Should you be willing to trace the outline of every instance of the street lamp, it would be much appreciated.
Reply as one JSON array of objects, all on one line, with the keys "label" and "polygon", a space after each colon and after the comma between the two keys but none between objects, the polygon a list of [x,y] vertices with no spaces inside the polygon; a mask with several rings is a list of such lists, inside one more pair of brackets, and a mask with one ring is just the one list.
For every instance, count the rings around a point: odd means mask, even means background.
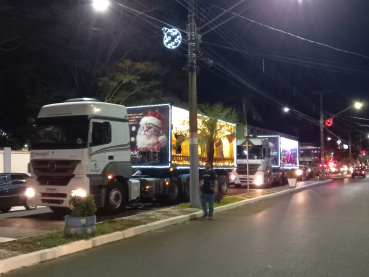
[{"label": "street lamp", "polygon": [[109,4],[109,1],[107,0],[93,0],[93,7],[98,11],[104,11],[108,8]]},{"label": "street lamp", "polygon": [[284,108],[284,112],[289,112],[290,109],[286,107]]},{"label": "street lamp", "polygon": [[327,137],[327,140],[330,141],[332,139],[329,137]]},{"label": "street lamp", "polygon": [[359,102],[356,102],[354,106],[355,106],[356,109],[360,109],[361,108],[363,104]]}]

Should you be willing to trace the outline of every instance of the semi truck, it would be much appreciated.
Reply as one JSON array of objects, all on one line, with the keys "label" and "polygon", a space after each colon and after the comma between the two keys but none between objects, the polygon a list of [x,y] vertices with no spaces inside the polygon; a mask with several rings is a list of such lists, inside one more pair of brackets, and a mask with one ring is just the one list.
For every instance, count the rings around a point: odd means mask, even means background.
[{"label": "semi truck", "polygon": [[282,184],[283,180],[282,178],[284,170],[299,168],[299,157],[298,153],[299,145],[297,140],[290,139],[279,135],[267,135],[247,139],[248,145],[248,150],[246,146],[246,140],[237,141],[237,170],[233,173],[236,187],[237,186],[247,186],[247,155],[249,156],[248,159],[249,172],[248,179],[250,185],[254,185],[258,187],[268,187],[274,184]]},{"label": "semi truck", "polygon": [[[181,201],[189,201],[190,192],[189,175],[189,166],[188,111],[168,104],[133,107],[128,107],[85,98],[69,100],[63,103],[53,104],[42,107],[37,117],[31,145],[31,156],[29,166],[30,178],[27,179],[27,204],[33,205],[47,206],[56,213],[65,213],[69,207],[69,201],[72,196],[94,195],[96,205],[111,214],[118,213],[130,203],[140,201],[153,200],[167,204],[175,204]],[[235,125],[218,121],[229,133],[226,139],[218,138],[215,147],[214,168],[218,175],[219,190],[226,195],[229,182],[229,176],[236,167],[235,146],[233,146]],[[199,144],[199,171],[204,167],[206,160],[206,145]],[[198,123],[207,118],[199,115]]]}]

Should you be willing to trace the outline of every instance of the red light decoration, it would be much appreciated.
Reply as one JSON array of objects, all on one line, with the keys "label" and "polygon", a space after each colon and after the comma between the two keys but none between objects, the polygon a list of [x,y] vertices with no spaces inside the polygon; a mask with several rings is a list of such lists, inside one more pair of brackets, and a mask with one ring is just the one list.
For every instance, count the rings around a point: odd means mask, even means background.
[{"label": "red light decoration", "polygon": [[330,118],[325,121],[325,125],[328,127],[331,127],[333,124],[333,118]]}]

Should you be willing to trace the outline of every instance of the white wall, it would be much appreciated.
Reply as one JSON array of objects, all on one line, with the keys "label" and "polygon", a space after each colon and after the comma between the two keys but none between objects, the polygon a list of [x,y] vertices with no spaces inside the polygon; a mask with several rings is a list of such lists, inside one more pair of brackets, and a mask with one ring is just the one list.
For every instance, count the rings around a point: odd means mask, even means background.
[{"label": "white wall", "polygon": [[[11,154],[11,172],[18,173],[28,173],[28,164],[30,161],[30,152],[26,151],[12,151]],[[4,173],[4,151],[0,149],[0,173]]]}]

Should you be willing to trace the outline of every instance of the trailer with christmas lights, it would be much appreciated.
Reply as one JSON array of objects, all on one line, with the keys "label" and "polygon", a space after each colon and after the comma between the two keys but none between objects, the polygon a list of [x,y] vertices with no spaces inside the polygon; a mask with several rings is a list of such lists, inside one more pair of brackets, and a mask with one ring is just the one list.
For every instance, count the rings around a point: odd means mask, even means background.
[{"label": "trailer with christmas lights", "polygon": [[[70,99],[63,103],[49,105],[42,107],[37,119],[31,146],[31,158],[29,166],[30,177],[26,182],[27,204],[47,206],[57,213],[65,213],[69,208],[69,201],[72,196],[94,195],[97,207],[102,207],[109,213],[117,213],[123,210],[127,204],[149,199],[168,204],[173,204],[189,200],[189,166],[188,111],[168,104],[133,107],[129,107],[101,102],[94,99]],[[218,175],[219,190],[226,195],[230,175],[237,166],[234,143],[235,125],[227,122],[218,121],[223,132],[222,136],[216,139],[214,158],[214,168]],[[206,162],[207,145],[199,137],[199,157],[200,171]],[[199,125],[206,117],[199,115]]]}]

